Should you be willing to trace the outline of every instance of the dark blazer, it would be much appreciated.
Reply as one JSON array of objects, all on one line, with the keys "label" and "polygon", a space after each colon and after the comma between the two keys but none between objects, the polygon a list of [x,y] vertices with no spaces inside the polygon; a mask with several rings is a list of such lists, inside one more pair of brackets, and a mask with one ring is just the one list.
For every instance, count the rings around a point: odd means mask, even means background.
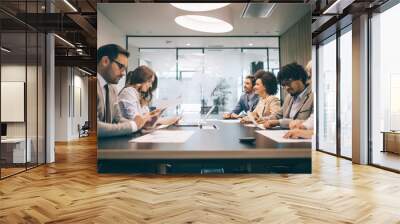
[{"label": "dark blazer", "polygon": [[[259,99],[258,95],[254,94],[254,93],[250,95],[251,94],[244,93],[240,98],[237,104],[233,110],[232,109],[232,113],[239,114],[243,111],[247,112],[249,111],[253,111],[255,108],[259,100]],[[247,96],[249,95],[249,100],[247,100]]]}]

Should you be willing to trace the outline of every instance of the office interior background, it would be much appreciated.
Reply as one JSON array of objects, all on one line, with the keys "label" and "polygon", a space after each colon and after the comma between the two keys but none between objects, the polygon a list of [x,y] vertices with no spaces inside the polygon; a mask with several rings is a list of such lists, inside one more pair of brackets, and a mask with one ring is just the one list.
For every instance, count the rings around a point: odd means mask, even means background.
[{"label": "office interior background", "polygon": [[[301,29],[302,19],[311,21],[310,39],[312,46],[310,58],[313,62],[313,84],[315,88],[315,103],[316,125],[314,145],[319,163],[326,154],[335,159],[324,165],[327,170],[342,169],[340,164],[349,159],[354,165],[344,165],[343,176],[350,175],[354,172],[363,172],[357,164],[367,165],[366,175],[359,175],[367,179],[375,173],[390,176],[385,180],[379,180],[380,184],[394,177],[383,170],[400,173],[399,136],[397,132],[400,128],[400,104],[396,97],[400,91],[400,74],[396,65],[396,53],[400,51],[400,32],[395,28],[400,18],[400,4],[396,0],[366,1],[298,1],[309,4],[312,13],[294,16],[297,20],[273,37],[246,37],[247,42],[241,42],[241,37],[232,37],[223,43],[231,44],[231,49],[210,50],[196,45],[197,41],[212,41],[218,43],[219,38],[211,37],[203,38],[196,35],[181,37],[177,34],[167,38],[150,33],[137,33],[128,25],[139,21],[117,21],[122,14],[96,8],[96,3],[110,3],[114,1],[77,0],[61,1],[2,0],[0,4],[1,86],[1,118],[2,140],[0,148],[0,174],[2,187],[20,176],[29,179],[30,175],[38,175],[34,170],[57,165],[57,156],[63,159],[58,162],[65,163],[67,157],[82,156],[83,147],[74,146],[65,151],[64,146],[76,142],[85,145],[85,138],[80,138],[81,127],[88,121],[90,135],[96,131],[95,93],[96,89],[96,44],[112,42],[125,46],[134,54],[129,63],[129,70],[140,64],[151,65],[160,75],[161,82],[182,83],[191,78],[191,73],[200,69],[214,69],[230,80],[230,90],[235,98],[240,94],[241,78],[249,72],[249,68],[242,65],[254,60],[262,61],[265,69],[277,72],[279,67],[297,59],[293,57],[282,58],[283,52],[298,51],[297,40],[284,40],[285,34],[309,32]],[[193,110],[201,93],[196,92],[184,99],[188,111]],[[96,28],[104,28],[108,36],[96,37]],[[387,211],[388,221],[395,222],[399,216]],[[165,49],[166,39],[178,44],[170,49]],[[161,86],[156,96],[168,94]],[[164,63],[177,63],[178,67],[174,69]],[[204,54],[206,59],[199,59],[199,53]],[[158,64],[158,57],[163,57],[163,63]],[[220,61],[221,56],[231,59]],[[286,48],[281,44],[288,41]],[[389,190],[394,196],[397,191]],[[228,64],[231,60],[239,63]],[[371,179],[366,183],[374,183]]]},{"label": "office interior background", "polygon": [[[88,20],[81,15],[76,14],[71,17],[62,14],[62,12],[75,12],[70,6],[60,1],[1,1],[1,76],[1,129],[2,133],[1,156],[1,178],[25,171],[42,164],[54,162],[54,142],[61,141],[68,141],[79,137],[78,125],[83,126],[84,122],[89,120],[89,109],[90,81],[95,82],[95,78],[90,76],[95,73],[93,53],[96,49],[96,42],[89,38],[97,35],[88,31],[89,37],[82,35],[85,31],[73,21],[84,20],[89,28],[95,31],[95,16],[91,26],[90,21],[90,10],[94,11],[95,3],[89,3],[81,4],[85,11],[89,12]],[[96,123],[91,121],[93,132]],[[47,33],[57,31],[51,36]],[[73,40],[66,41],[72,36]]]}]

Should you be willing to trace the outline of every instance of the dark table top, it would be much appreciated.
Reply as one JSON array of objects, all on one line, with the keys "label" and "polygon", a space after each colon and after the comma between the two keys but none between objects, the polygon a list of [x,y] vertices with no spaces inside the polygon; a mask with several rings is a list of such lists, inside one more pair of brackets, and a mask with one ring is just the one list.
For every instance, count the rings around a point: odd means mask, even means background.
[{"label": "dark table top", "polygon": [[[196,132],[184,143],[140,143],[128,142],[133,138],[141,136],[140,134],[130,136],[126,136],[98,139],[98,158],[101,159],[242,159],[249,158],[253,159],[276,158],[311,158],[311,142],[291,143],[278,143],[256,132],[256,128],[244,126],[238,123],[227,123],[215,120],[213,121],[208,121],[208,125],[213,125],[218,126],[216,130],[201,129],[198,127],[181,127],[171,126],[165,130],[192,130]],[[238,142],[241,137],[255,137],[255,142],[249,144]]]}]

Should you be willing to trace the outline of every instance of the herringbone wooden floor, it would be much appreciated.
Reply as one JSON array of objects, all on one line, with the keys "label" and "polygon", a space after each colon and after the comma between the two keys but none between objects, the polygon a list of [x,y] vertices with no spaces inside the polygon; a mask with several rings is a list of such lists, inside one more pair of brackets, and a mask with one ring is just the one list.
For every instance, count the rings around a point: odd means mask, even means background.
[{"label": "herringbone wooden floor", "polygon": [[87,138],[80,141],[57,145],[56,163],[40,167],[7,179],[0,181],[0,223],[154,223],[211,223],[215,224],[238,223],[400,223],[400,175],[368,166],[351,165],[351,162],[318,152],[313,152],[313,175],[236,175],[210,176],[100,175],[96,173],[96,143],[94,138]]}]

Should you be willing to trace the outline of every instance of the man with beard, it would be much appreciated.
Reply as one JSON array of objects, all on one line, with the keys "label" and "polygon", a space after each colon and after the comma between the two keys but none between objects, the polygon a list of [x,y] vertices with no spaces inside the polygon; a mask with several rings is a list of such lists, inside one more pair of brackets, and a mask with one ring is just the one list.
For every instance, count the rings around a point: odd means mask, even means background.
[{"label": "man with beard", "polygon": [[249,75],[245,77],[243,89],[244,87],[244,93],[240,98],[237,104],[231,113],[227,113],[223,115],[224,119],[235,119],[239,118],[241,113],[243,112],[247,113],[248,112],[252,112],[255,108],[258,102],[259,98],[254,92],[253,88],[255,84],[256,79],[253,75]]},{"label": "man with beard", "polygon": [[278,74],[277,78],[281,86],[285,89],[288,94],[285,98],[284,103],[279,113],[264,122],[264,127],[271,128],[276,126],[280,126],[282,128],[289,128],[289,123],[294,120],[307,120],[313,111],[313,96],[311,86],[308,82],[308,75],[304,68],[300,65],[296,63],[292,63],[282,67]]},{"label": "man with beard", "polygon": [[143,126],[144,118],[140,116],[136,116],[132,121],[123,118],[119,109],[118,100],[118,92],[113,84],[118,84],[119,80],[125,75],[127,68],[129,53],[120,46],[113,44],[108,44],[99,48],[97,52],[97,128],[97,133],[98,137],[105,137],[127,135],[137,131],[139,127]]}]

